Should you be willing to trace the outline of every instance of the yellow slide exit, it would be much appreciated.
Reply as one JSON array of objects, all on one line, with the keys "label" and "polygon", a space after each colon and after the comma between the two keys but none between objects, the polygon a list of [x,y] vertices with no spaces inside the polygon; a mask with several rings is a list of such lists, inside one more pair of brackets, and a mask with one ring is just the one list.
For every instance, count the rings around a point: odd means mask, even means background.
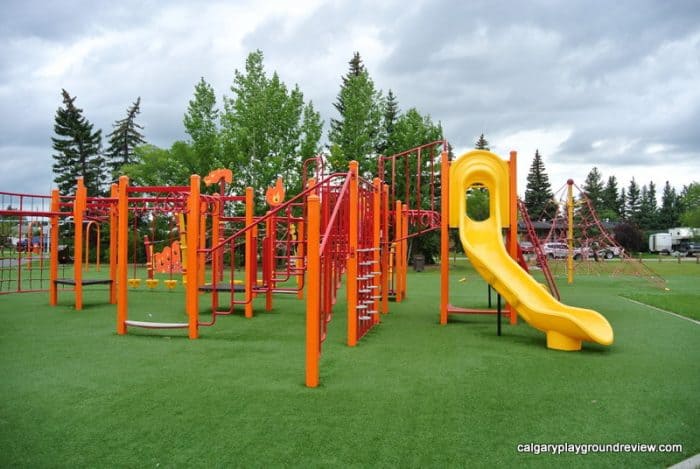
[{"label": "yellow slide exit", "polygon": [[[567,351],[580,350],[582,341],[595,342],[607,346],[613,343],[613,330],[606,318],[594,310],[568,306],[558,301],[540,284],[527,273],[509,256],[502,239],[503,220],[508,220],[506,215],[508,210],[507,197],[509,184],[507,162],[490,152],[481,150],[474,150],[463,155],[450,165],[450,226],[459,228],[460,238],[471,263],[477,271],[517,312],[530,325],[546,334],[548,348]],[[467,216],[466,190],[474,184],[488,188],[490,199],[489,218],[482,221],[475,221]]]}]

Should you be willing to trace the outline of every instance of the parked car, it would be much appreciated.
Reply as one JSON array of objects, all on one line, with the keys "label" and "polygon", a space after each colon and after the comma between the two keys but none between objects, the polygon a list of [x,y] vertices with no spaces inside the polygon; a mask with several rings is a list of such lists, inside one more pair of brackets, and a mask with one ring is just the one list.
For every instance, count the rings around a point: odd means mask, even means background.
[{"label": "parked car", "polygon": [[[567,244],[563,243],[554,242],[550,243],[544,243],[542,247],[545,255],[550,259],[557,259],[566,258],[569,252]],[[574,247],[573,252],[573,258],[576,260],[580,260],[582,257],[582,249]]]},{"label": "parked car", "polygon": [[606,259],[611,259],[615,257],[619,257],[623,254],[624,250],[623,248],[615,246],[610,246],[601,249],[597,251],[597,255]]},{"label": "parked car", "polygon": [[534,247],[532,243],[528,241],[523,241],[519,243],[520,247],[521,250],[523,254],[530,254],[534,253]]},{"label": "parked car", "polygon": [[679,249],[679,253],[687,255],[685,256],[691,257],[697,255],[700,251],[700,244],[693,242],[681,242]]}]

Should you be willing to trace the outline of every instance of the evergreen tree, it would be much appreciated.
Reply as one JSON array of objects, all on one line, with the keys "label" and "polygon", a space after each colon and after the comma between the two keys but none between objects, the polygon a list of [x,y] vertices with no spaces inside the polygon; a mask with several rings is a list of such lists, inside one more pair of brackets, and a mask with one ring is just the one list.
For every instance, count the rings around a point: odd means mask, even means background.
[{"label": "evergreen tree", "polygon": [[475,144],[475,148],[478,149],[483,150],[490,151],[489,144],[489,142],[484,138],[484,134],[482,133],[479,138]]},{"label": "evergreen tree", "polygon": [[296,84],[291,90],[282,82],[275,71],[271,77],[266,76],[263,64],[263,52],[258,50],[248,55],[244,73],[236,70],[231,88],[233,96],[224,98],[224,113],[221,118],[224,163],[238,175],[234,182],[235,190],[242,190],[242,186],[250,186],[256,189],[258,197],[258,209],[262,210],[265,190],[279,177],[283,177],[288,195],[294,195],[300,188],[299,170],[301,163],[301,151],[312,152],[318,147],[320,117],[310,104],[305,107],[302,93]]},{"label": "evergreen tree", "polygon": [[202,78],[195,86],[194,97],[189,102],[187,110],[183,118],[185,129],[191,140],[191,144],[199,162],[196,174],[204,175],[223,165],[221,161],[221,143],[218,125],[219,117],[219,111],[216,106],[216,99],[213,87]]},{"label": "evergreen tree", "polygon": [[378,153],[382,154],[386,152],[395,125],[400,112],[397,99],[390,88],[388,92],[384,108],[384,111],[382,119],[382,133],[379,146],[377,149]]},{"label": "evergreen tree", "polygon": [[58,108],[55,118],[54,131],[57,137],[52,137],[53,149],[57,152],[53,154],[54,161],[53,170],[55,176],[54,181],[62,194],[73,194],[75,190],[77,177],[83,177],[89,195],[93,196],[101,194],[105,176],[105,161],[101,154],[101,130],[93,131],[93,125],[83,115],[83,110],[75,106],[75,97],[71,97],[65,89],[62,90],[63,106]]},{"label": "evergreen tree", "polygon": [[628,186],[626,197],[626,216],[628,220],[638,225],[639,227],[641,210],[641,193],[638,185],[633,177]]},{"label": "evergreen tree", "polygon": [[649,185],[644,185],[641,192],[640,213],[639,226],[643,229],[656,229],[658,224],[658,209],[656,197],[656,188],[654,182],[650,181]]},{"label": "evergreen tree", "polygon": [[604,188],[601,174],[597,167],[593,167],[586,177],[583,187],[583,190],[592,204],[595,210],[598,212],[603,208],[604,200],[603,202]]},{"label": "evergreen tree", "polygon": [[626,189],[623,187],[620,191],[620,195],[618,200],[619,214],[622,219],[627,219],[628,215],[628,210],[627,212],[626,204],[627,198]]},{"label": "evergreen tree", "polygon": [[619,205],[618,203],[619,199],[617,178],[613,175],[608,177],[606,184],[603,190],[602,197],[602,204],[603,209],[615,212],[615,213],[619,214]]},{"label": "evergreen tree", "polygon": [[107,164],[111,172],[113,181],[116,181],[121,172],[122,166],[134,163],[134,151],[137,146],[146,143],[142,133],[143,127],[135,122],[135,118],[140,112],[140,97],[127,109],[127,114],[125,118],[118,120],[113,124],[113,131],[107,135],[109,146],[105,153]]},{"label": "evergreen tree", "polygon": [[678,195],[677,194],[675,188],[671,187],[668,180],[666,182],[662,193],[661,206],[659,211],[658,220],[659,228],[666,229],[680,225],[679,215],[680,216]]},{"label": "evergreen tree", "polygon": [[358,160],[361,172],[368,174],[376,174],[376,160],[375,155],[382,146],[381,139],[382,129],[383,99],[381,93],[375,89],[373,82],[361,61],[357,51],[350,62],[350,69],[343,79],[343,83],[334,106],[340,115],[340,119],[332,119],[328,137],[330,144],[330,155],[328,159],[332,170],[345,171],[350,160]]},{"label": "evergreen tree", "polygon": [[557,207],[553,199],[553,195],[550,182],[541,156],[537,149],[527,177],[527,182],[525,194],[525,202],[529,215],[533,220],[552,219],[556,214]]}]

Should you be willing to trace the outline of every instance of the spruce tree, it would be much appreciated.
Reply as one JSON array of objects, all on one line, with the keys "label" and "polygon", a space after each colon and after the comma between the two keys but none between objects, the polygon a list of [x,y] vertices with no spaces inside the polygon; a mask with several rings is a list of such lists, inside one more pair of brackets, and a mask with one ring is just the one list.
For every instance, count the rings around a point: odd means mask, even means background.
[{"label": "spruce tree", "polygon": [[527,177],[527,182],[525,194],[525,203],[530,217],[534,220],[551,219],[555,216],[557,207],[553,200],[553,195],[550,182],[541,156],[537,149]]},{"label": "spruce tree", "polygon": [[54,130],[56,136],[52,138],[54,153],[53,171],[55,175],[54,180],[61,194],[73,194],[75,190],[77,177],[83,177],[89,196],[101,195],[105,176],[105,161],[101,154],[101,145],[102,133],[100,129],[93,131],[93,125],[83,116],[83,110],[75,106],[76,97],[71,97],[67,91],[62,88],[63,107],[59,107],[56,112]]},{"label": "spruce tree", "polygon": [[328,136],[330,144],[330,153],[329,160],[332,170],[345,171],[350,160],[357,160],[360,164],[360,169],[362,173],[376,174],[376,160],[375,156],[381,146],[383,98],[380,92],[375,89],[374,84],[362,62],[359,53],[356,52],[350,62],[350,68],[347,75],[343,77],[341,88],[334,106],[340,115],[340,119],[331,119],[331,126]]},{"label": "spruce tree", "polygon": [[620,209],[618,203],[619,199],[617,178],[613,175],[608,177],[607,182],[603,190],[602,197],[602,209],[620,215]]},{"label": "spruce tree", "polygon": [[489,144],[489,142],[484,138],[484,134],[482,133],[479,138],[475,144],[475,148],[478,149],[483,150],[490,151]]},{"label": "spruce tree", "polygon": [[678,226],[680,223],[679,217],[680,217],[679,203],[678,196],[675,189],[670,185],[669,181],[666,181],[663,189],[661,201],[661,206],[659,210],[658,219],[659,228],[666,229]]},{"label": "spruce tree", "polygon": [[583,189],[596,211],[600,211],[603,207],[603,200],[604,188],[601,174],[597,167],[593,167],[586,177],[583,187]]},{"label": "spruce tree", "polygon": [[386,152],[391,137],[398,118],[400,113],[398,105],[398,101],[391,88],[388,92],[384,108],[382,120],[382,133],[377,151],[381,154]]},{"label": "spruce tree", "polygon": [[627,190],[626,199],[626,216],[628,220],[638,225],[640,221],[641,205],[641,192],[639,186],[636,182],[634,176],[630,182]]},{"label": "spruce tree", "polygon": [[658,208],[656,198],[656,188],[654,182],[650,181],[649,185],[643,185],[640,198],[640,204],[639,227],[642,229],[656,229],[658,224]]},{"label": "spruce tree", "polygon": [[116,181],[121,173],[121,169],[124,165],[133,164],[135,161],[134,149],[139,145],[146,143],[143,135],[140,131],[144,128],[135,121],[136,117],[140,112],[140,97],[127,109],[127,114],[125,118],[116,121],[113,125],[113,131],[107,135],[109,146],[105,153],[107,164],[111,172],[113,181]]}]

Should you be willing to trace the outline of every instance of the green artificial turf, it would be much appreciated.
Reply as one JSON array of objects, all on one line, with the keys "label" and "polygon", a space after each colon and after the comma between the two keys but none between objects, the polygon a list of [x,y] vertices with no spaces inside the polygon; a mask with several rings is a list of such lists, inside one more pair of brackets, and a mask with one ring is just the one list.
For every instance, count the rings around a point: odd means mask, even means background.
[{"label": "green artificial turf", "polygon": [[[0,467],[266,467],[289,466],[318,467],[455,467],[665,467],[700,452],[700,405],[700,325],[631,302],[623,297],[652,290],[643,279],[588,275],[577,277],[573,285],[559,285],[565,303],[593,308],[605,315],[615,329],[615,342],[610,348],[588,343],[580,353],[546,350],[544,335],[523,323],[503,326],[503,336],[496,336],[496,316],[453,316],[447,326],[438,326],[439,274],[433,269],[408,276],[408,297],[402,304],[390,303],[391,312],[352,349],[345,346],[344,294],[342,290],[323,350],[320,388],[306,389],[304,382],[304,302],[289,296],[275,296],[274,309],[266,314],[260,299],[256,301],[256,318],[220,317],[214,327],[201,329],[200,340],[187,340],[185,331],[153,331],[131,328],[128,336],[115,335],[115,307],[104,304],[108,293],[105,287],[86,287],[84,311],[73,311],[70,292],[61,292],[59,307],[47,307],[47,294],[0,295]],[[516,445],[528,443],[681,443],[684,453],[518,454]],[[130,291],[130,318],[157,321],[184,321],[182,286],[171,293],[162,288]],[[486,286],[472,270],[461,265],[452,271],[452,303],[461,306],[486,306]],[[688,291],[700,272],[695,264],[661,273],[669,279],[671,293]]]}]

